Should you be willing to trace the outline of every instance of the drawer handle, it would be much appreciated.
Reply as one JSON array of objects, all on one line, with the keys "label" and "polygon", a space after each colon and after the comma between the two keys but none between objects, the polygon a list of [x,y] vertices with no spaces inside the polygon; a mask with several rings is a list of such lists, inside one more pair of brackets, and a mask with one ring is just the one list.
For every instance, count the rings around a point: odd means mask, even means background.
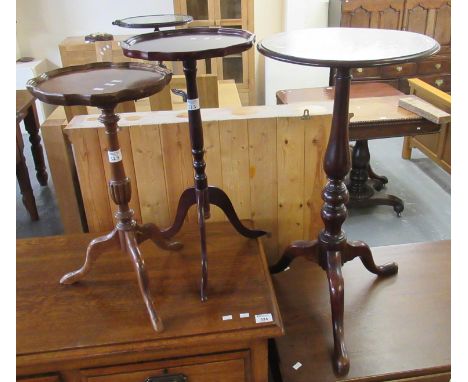
[{"label": "drawer handle", "polygon": [[436,65],[435,63],[435,68],[438,70],[443,66],[439,63],[437,63]]},{"label": "drawer handle", "polygon": [[149,377],[144,381],[147,382],[187,382],[188,380],[186,376],[182,374],[180,374],[166,375],[168,374],[160,376]]},{"label": "drawer handle", "polygon": [[438,79],[434,81],[436,82],[435,83],[437,86],[438,87],[442,86],[444,84],[444,80],[442,79]]},{"label": "drawer handle", "polygon": [[363,68],[358,68],[355,70],[359,73],[362,73],[363,72]]},{"label": "drawer handle", "polygon": [[396,69],[399,73],[400,72],[403,70],[403,67],[401,66],[397,66]]}]

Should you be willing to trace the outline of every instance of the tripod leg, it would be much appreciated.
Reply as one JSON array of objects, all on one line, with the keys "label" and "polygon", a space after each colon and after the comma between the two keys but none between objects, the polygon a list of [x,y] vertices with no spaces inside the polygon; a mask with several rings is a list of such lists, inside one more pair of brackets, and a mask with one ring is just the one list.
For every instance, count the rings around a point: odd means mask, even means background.
[{"label": "tripod leg", "polygon": [[61,278],[60,283],[63,284],[71,284],[83,278],[90,271],[93,264],[96,260],[103,252],[112,248],[118,248],[120,247],[118,239],[118,231],[115,227],[109,234],[93,239],[88,246],[86,254],[85,262],[81,268],[75,271],[68,273]]},{"label": "tripod leg", "polygon": [[134,268],[136,272],[141,293],[151,320],[154,330],[158,332],[163,330],[163,324],[156,312],[150,290],[148,274],[147,273],[146,268],[133,231],[124,231],[127,254],[128,253],[130,255]]},{"label": "tripod leg", "polygon": [[226,215],[230,222],[239,233],[244,236],[250,238],[256,238],[267,234],[267,232],[259,230],[252,230],[244,226],[239,219],[229,198],[226,193],[222,190],[218,188],[213,186],[208,186],[209,199],[210,203],[215,205],[219,207]]},{"label": "tripod leg", "polygon": [[149,223],[142,225],[136,225],[136,237],[138,244],[148,239],[150,239],[159,247],[166,250],[178,250],[183,247],[182,243],[175,241],[168,241],[163,235],[161,231],[154,223]]},{"label": "tripod leg", "polygon": [[201,292],[201,301],[206,301],[207,299],[206,291],[208,282],[207,255],[206,242],[205,214],[205,192],[201,190],[197,190],[196,193],[197,201],[198,223],[200,235],[201,264],[202,268],[201,285],[200,294]]},{"label": "tripod leg", "polygon": [[341,270],[341,253],[338,251],[326,251],[326,271],[329,284],[331,311],[332,309],[332,318],[334,341],[334,354],[333,361],[335,369],[338,375],[344,375],[348,373],[350,364],[344,340],[344,325],[343,321],[344,315],[344,282]]},{"label": "tripod leg", "polygon": [[345,250],[345,258],[344,262],[354,259],[355,257],[359,257],[367,270],[379,276],[388,276],[396,274],[398,271],[398,265],[395,263],[390,263],[379,266],[375,264],[372,253],[369,247],[366,243],[359,241],[352,242],[347,242]]},{"label": "tripod leg", "polygon": [[277,263],[270,267],[270,273],[273,274],[281,272],[285,270],[290,264],[293,260],[299,257],[303,256],[310,260],[318,263],[318,241],[294,241],[288,246],[281,257],[277,262]]},{"label": "tripod leg", "polygon": [[189,209],[192,205],[196,204],[196,199],[195,190],[194,186],[189,188],[185,189],[180,198],[174,222],[171,227],[161,231],[162,236],[167,239],[173,237],[181,228],[183,224],[185,218]]}]

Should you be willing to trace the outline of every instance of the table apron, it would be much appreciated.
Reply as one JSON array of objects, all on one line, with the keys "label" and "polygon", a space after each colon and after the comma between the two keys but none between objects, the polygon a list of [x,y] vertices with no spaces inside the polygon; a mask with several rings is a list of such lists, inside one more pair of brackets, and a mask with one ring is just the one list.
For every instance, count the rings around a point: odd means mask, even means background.
[{"label": "table apron", "polygon": [[350,140],[364,140],[399,137],[404,136],[409,136],[429,134],[434,134],[439,132],[442,126],[426,120],[419,120],[415,121],[411,120],[412,121],[402,121],[362,122],[350,123]]}]

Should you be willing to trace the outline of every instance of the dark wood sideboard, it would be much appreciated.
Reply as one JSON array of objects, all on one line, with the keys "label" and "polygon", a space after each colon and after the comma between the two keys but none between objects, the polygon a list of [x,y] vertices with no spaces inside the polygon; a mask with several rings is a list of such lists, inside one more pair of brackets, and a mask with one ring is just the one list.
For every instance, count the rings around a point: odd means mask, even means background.
[{"label": "dark wood sideboard", "polygon": [[[436,55],[416,63],[414,62],[380,67],[356,68],[352,70],[353,81],[377,81],[389,83],[405,93],[409,93],[409,87],[407,79],[416,77],[445,92],[450,92],[451,82],[451,0],[330,0],[330,26],[354,27],[359,28],[377,28],[403,30],[426,34],[436,39],[441,45],[441,50]],[[341,15],[340,20],[336,17],[338,13]]]},{"label": "dark wood sideboard", "polygon": [[[210,274],[207,302],[202,303],[199,298],[200,268],[198,229],[188,226],[176,237],[186,245],[182,250],[175,252],[162,251],[150,241],[145,241],[141,247],[150,276],[152,292],[166,331],[157,333],[152,329],[129,259],[116,251],[101,255],[90,274],[76,285],[59,285],[59,278],[82,263],[87,244],[96,234],[86,234],[17,240],[17,341],[16,358],[17,380],[24,382],[138,382],[177,381],[167,377],[184,374],[187,382],[243,381],[264,382],[268,380],[267,339],[282,335],[283,328],[266,261],[260,240],[242,238],[228,223],[212,223],[207,225]],[[256,315],[269,314],[271,318],[257,323]]]}]

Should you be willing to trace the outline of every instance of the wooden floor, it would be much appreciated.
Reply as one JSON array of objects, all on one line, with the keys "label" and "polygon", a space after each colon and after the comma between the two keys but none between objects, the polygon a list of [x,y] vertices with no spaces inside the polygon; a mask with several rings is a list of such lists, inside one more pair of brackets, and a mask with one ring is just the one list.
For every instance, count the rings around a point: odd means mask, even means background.
[{"label": "wooden floor", "polygon": [[431,374],[443,374],[435,379],[421,379],[425,381],[448,381],[447,373],[450,369],[450,240],[430,243],[381,247],[373,250],[375,260],[379,264],[395,261],[399,264],[399,273],[393,277],[378,279],[366,270],[358,259],[346,263],[343,268],[345,284],[345,338],[351,363],[350,372],[346,377],[336,378],[332,370],[331,357],[333,342],[328,286],[324,271],[315,264],[300,258],[291,265],[290,269],[272,277],[284,323],[286,335],[276,340],[282,377],[284,382],[373,381],[393,380]]}]

